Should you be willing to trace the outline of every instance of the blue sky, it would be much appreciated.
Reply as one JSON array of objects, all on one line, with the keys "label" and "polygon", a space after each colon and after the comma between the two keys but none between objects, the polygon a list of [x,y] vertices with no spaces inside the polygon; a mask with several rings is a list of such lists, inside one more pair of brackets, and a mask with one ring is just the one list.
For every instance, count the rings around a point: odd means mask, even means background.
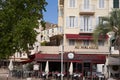
[{"label": "blue sky", "polygon": [[47,7],[46,5],[46,10],[48,11],[44,12],[44,19],[47,23],[48,22],[56,24],[58,23],[57,20],[58,22],[57,18],[58,20],[57,16],[58,18],[58,11],[57,13],[58,7],[58,0],[46,0],[48,3]]}]

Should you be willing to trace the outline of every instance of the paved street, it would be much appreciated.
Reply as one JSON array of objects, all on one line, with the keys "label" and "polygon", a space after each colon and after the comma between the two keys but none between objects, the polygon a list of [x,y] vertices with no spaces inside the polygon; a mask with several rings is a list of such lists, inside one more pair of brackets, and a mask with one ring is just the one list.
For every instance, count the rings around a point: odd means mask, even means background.
[{"label": "paved street", "polygon": [[[9,74],[9,70],[8,69],[0,68],[0,80],[43,80],[45,79],[37,78],[34,77],[30,79],[31,78],[23,78],[25,79],[21,78],[18,78],[12,77],[7,74]],[[55,79],[47,79],[50,80],[57,80]]]},{"label": "paved street", "polygon": [[11,76],[7,77],[8,74],[4,74],[0,73],[0,80],[43,80],[39,78],[30,78],[32,79],[28,78],[23,78],[25,79],[20,78],[10,77]]}]

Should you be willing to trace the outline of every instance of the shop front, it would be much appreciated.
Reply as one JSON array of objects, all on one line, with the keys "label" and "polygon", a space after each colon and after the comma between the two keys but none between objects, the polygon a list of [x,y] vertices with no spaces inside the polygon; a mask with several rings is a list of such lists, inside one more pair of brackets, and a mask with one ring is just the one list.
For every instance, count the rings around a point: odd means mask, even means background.
[{"label": "shop front", "polygon": [[[95,76],[96,76],[97,68],[97,64],[104,64],[106,59],[106,55],[104,54],[78,54],[74,52],[66,52],[68,53],[64,53],[63,56],[63,66],[64,76],[69,77],[69,71],[71,62],[73,65],[73,71],[72,75],[75,76],[75,75],[81,77],[90,78],[90,79]],[[60,73],[61,71],[61,54],[46,54],[36,53],[38,54],[31,55],[35,57],[31,57],[35,59],[33,60],[38,63],[40,66],[40,71],[43,72],[45,71],[46,62],[48,61],[49,63],[49,72],[50,74],[55,73]]]}]

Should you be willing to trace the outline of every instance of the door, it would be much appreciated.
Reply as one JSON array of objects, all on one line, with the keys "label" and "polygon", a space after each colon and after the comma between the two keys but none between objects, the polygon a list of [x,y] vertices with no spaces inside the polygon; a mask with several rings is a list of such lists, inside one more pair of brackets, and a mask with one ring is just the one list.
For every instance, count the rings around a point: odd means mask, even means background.
[{"label": "door", "polygon": [[86,79],[90,79],[91,75],[91,63],[89,62],[85,62],[84,65],[83,75]]}]

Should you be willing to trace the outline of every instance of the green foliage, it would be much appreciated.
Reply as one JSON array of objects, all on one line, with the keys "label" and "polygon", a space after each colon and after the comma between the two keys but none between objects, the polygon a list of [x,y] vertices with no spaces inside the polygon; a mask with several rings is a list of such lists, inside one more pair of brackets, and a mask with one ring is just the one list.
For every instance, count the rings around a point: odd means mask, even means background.
[{"label": "green foliage", "polygon": [[41,43],[41,46],[46,46],[47,42],[45,41]]},{"label": "green foliage", "polygon": [[[119,37],[120,33],[120,22],[119,24],[120,20],[120,10],[118,9],[113,9],[111,13],[110,11],[110,15],[105,17],[102,17],[102,22],[99,23],[94,31],[93,36],[96,43],[98,41],[98,37],[102,35],[103,36],[105,36],[107,33],[113,31],[111,32],[115,32],[116,35],[114,36],[118,35]],[[116,31],[116,29],[117,29],[117,30]]]},{"label": "green foliage", "polygon": [[0,58],[8,57],[8,56],[13,54],[16,50],[19,51],[23,50],[27,52],[28,50],[28,46],[27,46],[28,44],[33,45],[34,41],[35,43],[37,33],[33,29],[38,27],[38,21],[37,21],[38,19],[42,20],[42,24],[44,23],[43,18],[43,11],[47,11],[45,10],[45,6],[47,5],[47,2],[44,0],[18,0],[20,1],[16,0],[0,0]]}]

